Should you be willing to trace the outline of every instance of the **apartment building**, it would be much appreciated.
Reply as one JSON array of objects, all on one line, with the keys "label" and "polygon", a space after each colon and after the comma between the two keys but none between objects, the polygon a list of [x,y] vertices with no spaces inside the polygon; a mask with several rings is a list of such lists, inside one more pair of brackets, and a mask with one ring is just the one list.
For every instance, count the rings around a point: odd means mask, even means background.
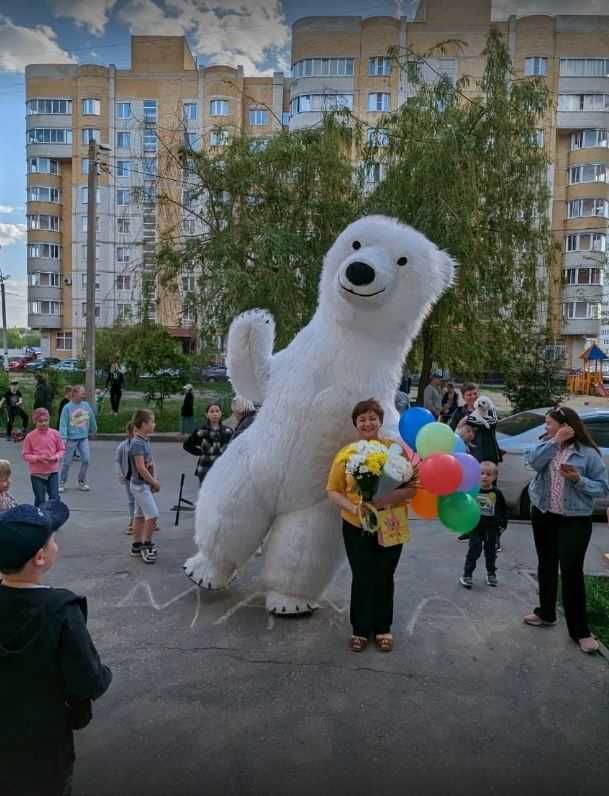
[{"label": "apartment building", "polygon": [[[390,47],[403,52],[425,52],[439,42],[455,41],[422,64],[422,76],[428,81],[445,72],[453,80],[470,75],[470,92],[485,68],[483,52],[490,25],[498,25],[508,42],[517,76],[539,76],[547,80],[556,105],[540,125],[539,137],[552,161],[548,176],[552,189],[552,229],[562,254],[558,261],[544,270],[550,290],[550,318],[555,335],[564,342],[568,366],[577,365],[579,355],[591,340],[609,347],[609,273],[607,263],[607,239],[609,224],[609,13],[605,16],[514,16],[496,19],[491,0],[421,0],[411,18],[342,16],[304,17],[293,25],[291,74],[248,79],[241,70],[223,66],[198,68],[184,39],[177,37],[133,37],[131,70],[92,66],[32,66],[27,68],[28,268],[30,276],[30,326],[43,329],[44,348],[52,354],[79,351],[84,330],[86,211],[86,145],[91,135],[112,146],[111,169],[100,177],[98,253],[99,306],[95,308],[101,326],[132,319],[145,291],[152,297],[144,310],[190,344],[192,323],[182,299],[192,277],[185,273],[175,294],[146,283],[162,222],[155,199],[155,181],[161,167],[160,151],[170,152],[186,137],[191,144],[220,152],[226,136],[235,131],[265,139],[285,126],[293,130],[317,124],[325,111],[346,107],[372,128],[381,114],[398,108],[413,93],[406,76],[386,56]],[[377,164],[367,175],[371,186],[383,178],[383,164]],[[186,234],[197,234],[195,222],[185,216],[181,221]],[[142,201],[134,201],[134,187]],[[173,178],[178,191],[179,175]]]}]

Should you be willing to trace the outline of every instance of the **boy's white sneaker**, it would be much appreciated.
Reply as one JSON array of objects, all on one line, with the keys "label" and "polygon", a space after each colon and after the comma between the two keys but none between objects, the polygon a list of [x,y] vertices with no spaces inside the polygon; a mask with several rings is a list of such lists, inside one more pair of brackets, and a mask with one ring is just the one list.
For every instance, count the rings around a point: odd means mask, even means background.
[{"label": "boy's white sneaker", "polygon": [[83,481],[79,481],[79,487],[80,491],[90,491],[90,487],[87,483]]},{"label": "boy's white sneaker", "polygon": [[60,493],[63,493],[65,490],[65,482],[60,482],[58,489],[59,494]]}]

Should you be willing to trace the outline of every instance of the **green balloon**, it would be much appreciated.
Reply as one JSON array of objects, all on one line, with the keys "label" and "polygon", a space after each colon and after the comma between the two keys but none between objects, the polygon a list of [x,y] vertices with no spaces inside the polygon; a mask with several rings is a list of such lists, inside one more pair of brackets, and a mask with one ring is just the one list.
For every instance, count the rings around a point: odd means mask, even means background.
[{"label": "green balloon", "polygon": [[477,525],[480,519],[480,508],[477,500],[471,494],[459,492],[444,496],[438,497],[438,516],[442,523],[452,532],[461,534],[466,533],[474,529]]},{"label": "green balloon", "polygon": [[440,422],[433,422],[427,424],[420,429],[416,437],[416,450],[423,459],[435,453],[444,453],[449,454],[453,453],[456,443],[456,437],[454,433],[448,425]]},{"label": "green balloon", "polygon": [[466,491],[466,494],[468,494],[475,498],[480,492],[480,487],[481,486],[477,485],[471,489]]}]

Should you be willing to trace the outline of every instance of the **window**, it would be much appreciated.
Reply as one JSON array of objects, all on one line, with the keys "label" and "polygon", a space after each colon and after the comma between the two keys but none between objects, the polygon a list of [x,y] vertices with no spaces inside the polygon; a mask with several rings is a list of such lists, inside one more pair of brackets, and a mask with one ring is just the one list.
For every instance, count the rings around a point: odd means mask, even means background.
[{"label": "window", "polygon": [[602,448],[609,448],[609,423],[608,421],[600,417],[585,421],[584,422],[586,429],[596,444]]},{"label": "window", "polygon": [[29,173],[44,173],[58,175],[61,173],[60,164],[59,160],[40,157],[38,158],[30,158],[28,162],[29,169]]},{"label": "window", "polygon": [[228,131],[221,129],[215,130],[210,133],[210,146],[225,146],[228,142]]},{"label": "window", "polygon": [[599,319],[601,314],[601,304],[596,302],[576,301],[574,302],[566,302],[562,304],[562,316],[566,319]]},{"label": "window", "polygon": [[290,122],[291,117],[291,113],[286,111],[285,111],[283,112],[282,113],[282,126],[284,127],[288,127]]},{"label": "window", "polygon": [[264,126],[268,124],[268,111],[264,109],[249,109],[249,120],[250,126]]},{"label": "window", "polygon": [[366,177],[367,184],[378,184],[383,180],[385,172],[385,168],[384,164],[378,163],[373,163],[368,166]]},{"label": "window", "polygon": [[117,275],[116,280],[116,288],[119,290],[131,290],[131,277],[128,275]]},{"label": "window", "polygon": [[368,112],[386,112],[390,110],[390,93],[370,93],[368,96]]},{"label": "window", "polygon": [[[84,274],[81,274],[81,281],[82,289],[86,291],[87,283],[87,277],[86,273],[82,273]],[[100,284],[98,279],[96,278],[95,286],[96,290],[100,290]]]},{"label": "window", "polygon": [[567,268],[563,272],[563,277],[565,285],[602,285],[602,272],[600,268],[584,267]]},{"label": "window", "polygon": [[582,182],[606,182],[606,178],[607,170],[605,164],[582,164],[569,169],[569,182],[572,184]]},{"label": "window", "polygon": [[35,286],[52,287],[59,288],[61,284],[61,274],[54,272],[34,272],[30,274],[30,285]]},{"label": "window", "polygon": [[45,230],[59,232],[60,230],[60,218],[61,217],[43,214],[38,215],[27,215],[27,223],[28,229],[37,230]]},{"label": "window", "polygon": [[525,59],[524,74],[528,76],[543,76],[547,75],[547,63],[548,59],[545,57],[529,57]]},{"label": "window", "polygon": [[184,138],[184,146],[190,149],[198,149],[199,145],[199,134],[196,132],[186,132]]},{"label": "window", "polygon": [[89,173],[89,162],[88,158],[81,158],[81,174],[84,175],[88,175]]},{"label": "window", "polygon": [[195,220],[192,218],[185,218],[182,222],[182,230],[185,235],[195,235]]},{"label": "window", "polygon": [[194,308],[188,304],[182,304],[182,324],[190,324],[194,323],[196,319],[195,315],[196,315]]},{"label": "window", "polygon": [[117,218],[117,231],[121,234],[128,234],[130,231],[130,218],[126,217]]},{"label": "window", "polygon": [[72,332],[67,332],[56,332],[56,351],[72,351],[73,341]]},{"label": "window", "polygon": [[[82,259],[86,264],[87,258],[87,253],[88,249],[87,244],[82,244]],[[100,246],[96,244],[96,261],[100,260]],[[87,286],[86,285],[86,275],[83,275],[83,287]]]},{"label": "window", "polygon": [[132,318],[132,308],[131,304],[119,303],[117,305],[117,321],[130,321]]},{"label": "window", "polygon": [[131,102],[116,102],[116,114],[117,118],[122,119],[129,119],[131,116]]},{"label": "window", "polygon": [[195,291],[196,287],[196,277],[191,274],[187,275],[183,275],[181,278],[182,292],[191,292]]},{"label": "window", "polygon": [[157,122],[157,100],[144,100],[143,104],[144,122]]},{"label": "window", "polygon": [[544,128],[537,128],[533,136],[533,143],[540,148],[544,146]]},{"label": "window", "polygon": [[568,202],[568,218],[585,217],[595,216],[609,218],[609,201],[602,199],[579,199]]},{"label": "window", "polygon": [[[86,215],[82,217],[82,231],[86,233],[88,230],[88,215],[87,217]],[[96,232],[98,233],[100,229],[100,221],[99,217],[96,217]]]},{"label": "window", "polygon": [[[88,186],[81,186],[80,190],[81,194],[81,203],[88,203]],[[98,187],[96,190],[96,202],[99,203],[100,201],[100,190]]]},{"label": "window", "polygon": [[62,306],[61,302],[55,301],[32,301],[30,304],[30,310],[32,314],[53,315],[62,316]]},{"label": "window", "polygon": [[60,189],[58,188],[47,186],[30,186],[27,195],[29,201],[36,201],[45,202],[60,203],[62,199],[62,194]]},{"label": "window", "polygon": [[144,157],[142,160],[142,170],[145,178],[152,178],[156,177],[156,171],[157,167],[156,162],[156,158]]},{"label": "window", "polygon": [[101,104],[99,99],[86,98],[81,100],[81,109],[82,115],[100,115],[101,109]]},{"label": "window", "polygon": [[572,77],[609,77],[609,59],[605,58],[560,58],[560,75]]},{"label": "window", "polygon": [[293,66],[291,75],[295,78],[301,77],[322,76],[353,76],[353,58],[309,58],[296,62]]},{"label": "window", "polygon": [[381,129],[369,128],[367,132],[367,141],[369,145],[378,147],[385,146],[389,145],[389,137],[387,129]]},{"label": "window", "polygon": [[100,142],[100,133],[99,129],[89,128],[83,128],[81,132],[81,143],[86,145],[93,141]]},{"label": "window", "polygon": [[28,244],[27,251],[27,257],[36,258],[60,259],[61,248],[58,244],[50,243],[34,243],[32,244]]},{"label": "window", "polygon": [[46,114],[70,114],[72,111],[72,101],[68,99],[37,98],[26,101],[27,115]]},{"label": "window", "polygon": [[131,136],[130,132],[117,132],[116,139],[116,143],[117,149],[129,149],[131,144]]},{"label": "window", "polygon": [[295,97],[292,101],[292,114],[310,112],[333,111],[342,108],[347,108],[351,109],[353,105],[353,94],[315,94],[311,95],[302,95]]},{"label": "window", "polygon": [[580,131],[571,135],[571,150],[576,150],[581,148],[608,147],[608,143],[609,139],[607,130],[593,130]]},{"label": "window", "polygon": [[130,203],[130,191],[128,190],[118,189],[116,192],[117,201],[117,205],[122,206],[128,206]]},{"label": "window", "polygon": [[131,173],[131,160],[120,160],[116,162],[116,176],[126,178],[130,177]]},{"label": "window", "polygon": [[27,142],[31,144],[72,144],[72,130],[69,128],[34,128],[27,130]]},{"label": "window", "polygon": [[116,252],[117,262],[122,263],[128,263],[130,258],[130,253],[129,248],[121,246],[117,246]]},{"label": "window", "polygon": [[211,116],[224,116],[229,115],[230,111],[230,104],[228,100],[221,100],[211,100],[209,105],[210,109],[209,112]]},{"label": "window", "polygon": [[[95,307],[94,315],[96,319],[99,319],[101,314],[101,308],[99,304],[96,304]],[[83,302],[82,305],[82,317],[86,319],[87,311],[87,306],[85,302]]]},{"label": "window", "polygon": [[267,147],[270,139],[258,137],[250,140],[249,145],[251,151],[264,151]]},{"label": "window", "polygon": [[157,189],[156,188],[156,182],[153,180],[144,180],[143,186],[142,197],[142,202],[147,204],[151,204],[155,202],[157,197],[156,196]]},{"label": "window", "polygon": [[609,110],[609,94],[559,94],[558,99],[558,111],[605,111]]},{"label": "window", "polygon": [[157,152],[157,136],[155,130],[149,129],[145,129],[143,135],[143,147],[145,152]]},{"label": "window", "polygon": [[197,104],[195,103],[185,102],[183,105],[183,112],[185,120],[194,121],[197,119]]},{"label": "window", "polygon": [[312,106],[311,95],[302,95],[297,97],[292,100],[292,112],[297,113],[308,112],[312,110]]},{"label": "window", "polygon": [[391,68],[392,66],[390,58],[385,56],[369,57],[368,64],[368,76],[386,76],[391,74]]},{"label": "window", "polygon": [[566,239],[566,251],[591,251],[602,252],[606,251],[606,235],[602,233],[581,233],[577,234],[568,235]]}]

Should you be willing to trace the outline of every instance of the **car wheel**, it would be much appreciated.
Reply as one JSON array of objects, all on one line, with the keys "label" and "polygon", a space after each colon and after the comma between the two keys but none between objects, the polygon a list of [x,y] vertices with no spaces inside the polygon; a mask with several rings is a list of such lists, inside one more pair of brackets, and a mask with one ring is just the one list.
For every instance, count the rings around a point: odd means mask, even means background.
[{"label": "car wheel", "polygon": [[527,486],[523,492],[520,499],[519,514],[520,519],[525,520],[530,520],[531,514],[531,507],[529,494]]}]

